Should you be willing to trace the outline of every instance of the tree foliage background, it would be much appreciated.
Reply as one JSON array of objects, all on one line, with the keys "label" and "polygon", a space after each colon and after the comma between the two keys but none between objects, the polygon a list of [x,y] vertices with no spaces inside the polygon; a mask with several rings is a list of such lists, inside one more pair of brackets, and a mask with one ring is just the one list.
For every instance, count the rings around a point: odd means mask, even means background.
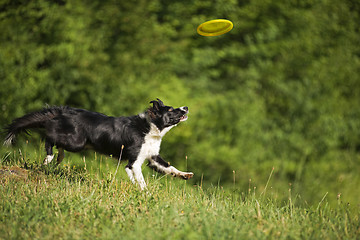
[{"label": "tree foliage background", "polygon": [[[36,1],[2,0],[0,5],[0,123],[3,127],[14,118],[48,105],[68,105],[119,116],[136,114],[147,108],[149,101],[160,97],[167,105],[180,106],[186,105],[190,108],[189,120],[170,132],[163,143],[162,154],[179,168],[187,167],[197,174],[193,184],[234,184],[244,192],[250,184],[260,186],[265,184],[271,170],[275,168],[272,184],[280,193],[290,187],[307,201],[318,202],[327,191],[331,202],[340,192],[346,201],[359,204],[360,164],[360,30],[360,2],[353,0],[290,1],[286,0],[217,0],[213,1],[197,0],[150,0],[128,1],[105,0],[63,1]],[[234,29],[227,34],[216,37],[202,37],[196,33],[197,26],[204,21],[216,18],[230,19],[234,24]]]}]

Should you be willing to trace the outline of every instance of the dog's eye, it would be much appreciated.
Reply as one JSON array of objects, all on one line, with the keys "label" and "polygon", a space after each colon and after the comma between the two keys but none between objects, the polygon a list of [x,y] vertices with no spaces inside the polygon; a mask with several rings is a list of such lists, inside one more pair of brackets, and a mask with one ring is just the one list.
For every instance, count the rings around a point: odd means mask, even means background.
[{"label": "dog's eye", "polygon": [[169,108],[168,111],[170,111],[170,112],[174,110],[174,108]]}]

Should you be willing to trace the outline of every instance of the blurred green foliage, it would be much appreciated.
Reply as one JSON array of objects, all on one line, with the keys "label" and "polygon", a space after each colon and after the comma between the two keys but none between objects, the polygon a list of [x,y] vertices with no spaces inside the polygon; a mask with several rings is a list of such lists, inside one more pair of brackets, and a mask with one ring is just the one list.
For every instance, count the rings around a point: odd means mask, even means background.
[{"label": "blurred green foliage", "polygon": [[[273,184],[283,186],[291,182],[294,189],[308,199],[319,200],[328,190],[330,198],[342,193],[350,201],[359,203],[360,193],[354,190],[360,183],[360,47],[360,2],[353,0],[292,1],[284,0],[271,0],[235,1],[175,0],[170,2],[162,0],[117,1],[113,0],[89,1],[36,1],[2,0],[0,4],[0,120],[1,127],[25,113],[50,105],[68,105],[101,112],[110,115],[126,115],[137,114],[146,108],[149,101],[158,97],[169,105],[178,106],[187,105],[190,109],[190,119],[166,136],[162,150],[164,157],[180,168],[188,167],[196,173],[195,181],[200,183],[202,174],[204,183],[232,183],[234,170],[237,183],[246,189],[250,179],[264,185],[271,169],[275,167]],[[233,31],[218,37],[204,37],[197,35],[196,28],[201,22],[217,18],[230,19],[234,24]]]}]

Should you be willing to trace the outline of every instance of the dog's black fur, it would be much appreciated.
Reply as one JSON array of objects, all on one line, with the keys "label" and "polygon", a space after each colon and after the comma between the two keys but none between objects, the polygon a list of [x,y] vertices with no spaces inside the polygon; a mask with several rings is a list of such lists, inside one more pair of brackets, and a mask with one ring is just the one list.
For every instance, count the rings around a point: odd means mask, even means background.
[{"label": "dog's black fur", "polygon": [[[127,117],[110,117],[103,114],[75,108],[67,107],[49,107],[37,112],[30,113],[22,117],[16,119],[6,128],[7,134],[5,140],[5,144],[11,144],[18,133],[25,132],[31,128],[44,129],[45,148],[47,155],[44,164],[49,163],[53,157],[53,147],[55,146],[60,150],[57,159],[59,164],[62,160],[64,155],[63,150],[74,152],[82,151],[86,146],[92,147],[97,152],[119,158],[122,146],[123,146],[122,158],[127,159],[128,163],[126,167],[127,172],[130,178],[133,182],[137,181],[142,189],[146,187],[141,174],[141,166],[145,159],[149,159],[149,166],[160,172],[162,172],[186,179],[191,178],[193,174],[181,172],[171,166],[160,157],[159,150],[161,139],[165,133],[180,122],[187,120],[188,107],[183,107],[175,109],[169,106],[165,106],[161,100],[157,98],[157,101],[150,101],[154,105],[143,113],[138,115]],[[132,168],[136,165],[136,169]]]}]

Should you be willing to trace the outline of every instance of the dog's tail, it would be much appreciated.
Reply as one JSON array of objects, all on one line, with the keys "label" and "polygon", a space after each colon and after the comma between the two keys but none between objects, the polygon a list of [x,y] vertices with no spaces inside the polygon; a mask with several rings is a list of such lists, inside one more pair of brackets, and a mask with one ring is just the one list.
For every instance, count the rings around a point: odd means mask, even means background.
[{"label": "dog's tail", "polygon": [[5,128],[6,134],[4,145],[11,145],[14,141],[15,138],[18,133],[23,132],[27,133],[28,135],[28,129],[33,128],[44,128],[45,124],[47,121],[52,119],[57,116],[61,112],[62,108],[60,107],[52,107],[50,108],[46,108],[40,111],[34,112],[27,114],[22,117],[13,120],[11,124],[10,124]]}]

